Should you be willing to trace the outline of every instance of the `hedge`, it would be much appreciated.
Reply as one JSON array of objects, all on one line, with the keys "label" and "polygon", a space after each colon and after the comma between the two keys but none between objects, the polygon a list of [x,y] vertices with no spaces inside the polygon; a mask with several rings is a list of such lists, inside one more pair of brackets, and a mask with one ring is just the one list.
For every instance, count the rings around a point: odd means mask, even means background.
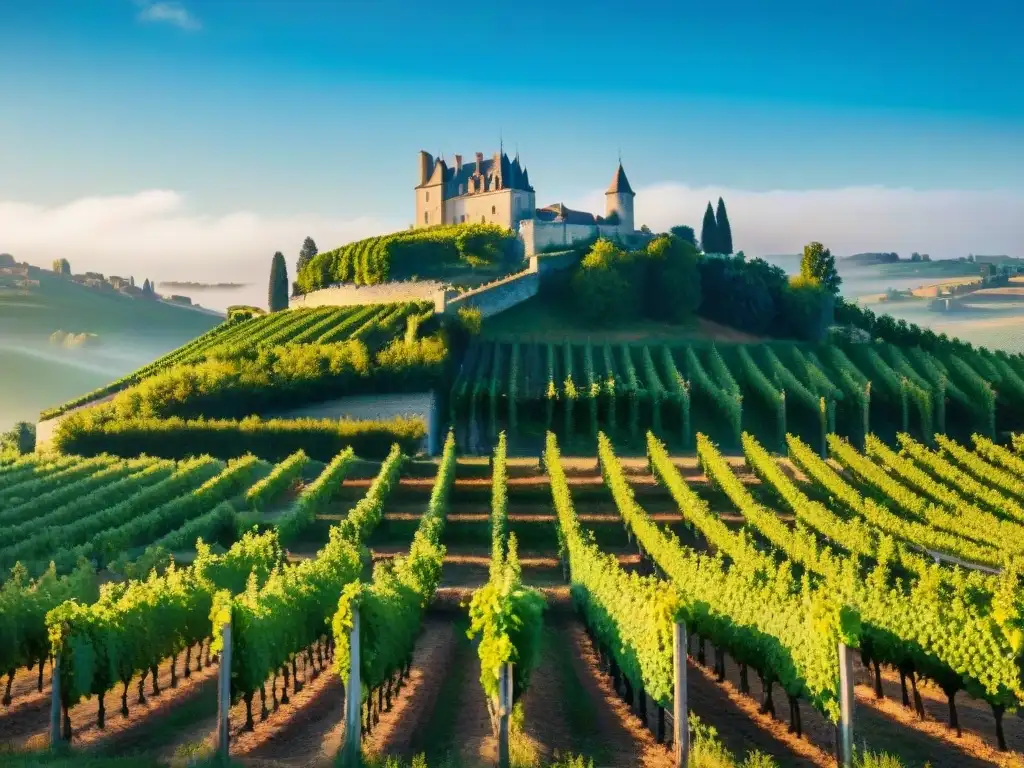
[{"label": "hedge", "polygon": [[54,438],[55,447],[62,452],[90,456],[106,453],[126,457],[146,455],[178,459],[201,454],[228,459],[251,453],[268,461],[279,462],[301,449],[312,459],[327,462],[350,446],[360,458],[381,459],[387,456],[393,444],[398,443],[405,454],[417,454],[426,435],[426,424],[422,418],[404,416],[385,421],[372,420],[296,419],[265,419],[250,417],[240,420],[187,420],[176,417],[166,419],[140,418],[109,420],[92,419],[87,410],[67,418],[58,428]]},{"label": "hedge", "polygon": [[353,283],[357,285],[371,285],[427,273],[436,268],[463,262],[491,263],[512,258],[517,253],[516,234],[510,230],[495,224],[456,224],[407,230],[357,241],[333,250],[320,253],[312,259],[299,271],[296,282],[299,292],[306,293],[338,283]]}]

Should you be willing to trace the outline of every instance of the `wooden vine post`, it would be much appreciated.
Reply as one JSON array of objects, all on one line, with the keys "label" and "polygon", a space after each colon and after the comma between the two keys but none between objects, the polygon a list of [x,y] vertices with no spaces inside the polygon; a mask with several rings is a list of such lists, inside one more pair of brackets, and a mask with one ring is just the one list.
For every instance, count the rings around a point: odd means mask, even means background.
[{"label": "wooden vine post", "polygon": [[689,757],[689,739],[687,689],[687,630],[684,622],[676,621],[674,625],[674,669],[675,675],[673,725],[673,742],[675,757],[676,768],[687,768]]},{"label": "wooden vine post", "polygon": [[853,743],[854,712],[855,702],[853,664],[853,654],[850,648],[841,642],[838,647],[839,651],[840,691],[840,735],[841,765],[845,768],[851,768],[853,764]]},{"label": "wooden vine post", "polygon": [[[61,714],[62,710],[61,701],[60,654],[58,653],[53,656],[52,669],[50,724],[50,741],[51,747],[55,747],[61,743],[63,739],[61,727]],[[42,660],[39,664],[42,668]]]},{"label": "wooden vine post", "polygon": [[222,645],[218,670],[218,691],[217,750],[219,758],[222,762],[227,763],[229,759],[229,721],[231,702],[231,684],[232,650],[231,623],[229,618],[220,628]]},{"label": "wooden vine post", "polygon": [[498,718],[498,732],[497,736],[498,746],[498,768],[510,768],[510,748],[509,744],[510,738],[510,717],[512,709],[513,679],[513,665],[509,663],[502,666],[499,673],[498,702],[497,714]]},{"label": "wooden vine post", "polygon": [[360,762],[361,710],[360,651],[360,614],[358,605],[353,605],[353,621],[349,636],[350,665],[348,683],[345,691],[346,697],[346,714],[345,737],[343,752],[343,768],[357,768]]}]

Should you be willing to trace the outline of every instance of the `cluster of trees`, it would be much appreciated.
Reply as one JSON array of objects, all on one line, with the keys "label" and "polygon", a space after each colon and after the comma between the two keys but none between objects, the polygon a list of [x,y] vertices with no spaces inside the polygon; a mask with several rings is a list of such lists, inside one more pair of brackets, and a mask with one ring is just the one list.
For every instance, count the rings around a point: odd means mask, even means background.
[{"label": "cluster of trees", "polygon": [[12,429],[0,434],[0,453],[11,452],[22,454],[30,453],[35,450],[36,442],[36,428],[34,424],[22,421],[16,423]]},{"label": "cluster of trees", "polygon": [[662,235],[649,242],[644,250],[628,251],[608,239],[598,239],[583,259],[571,280],[571,293],[580,315],[596,327],[643,317],[670,322],[685,322],[692,318],[700,304],[701,288],[697,251],[693,244],[672,235]]},{"label": "cluster of trees", "polygon": [[62,258],[53,260],[52,265],[52,270],[56,275],[71,276],[72,273],[69,261],[65,258]]},{"label": "cluster of trees", "polygon": [[701,248],[705,254],[733,254],[733,245],[731,229],[724,201],[720,196],[717,205],[717,212],[709,201],[704,215],[701,232]]},{"label": "cluster of trees", "polygon": [[699,314],[714,321],[756,334],[814,340],[821,340],[831,322],[831,313],[841,282],[832,253],[820,243],[814,242],[804,248],[800,275],[791,279],[784,270],[759,258],[746,259],[740,255],[700,260],[702,295]]}]

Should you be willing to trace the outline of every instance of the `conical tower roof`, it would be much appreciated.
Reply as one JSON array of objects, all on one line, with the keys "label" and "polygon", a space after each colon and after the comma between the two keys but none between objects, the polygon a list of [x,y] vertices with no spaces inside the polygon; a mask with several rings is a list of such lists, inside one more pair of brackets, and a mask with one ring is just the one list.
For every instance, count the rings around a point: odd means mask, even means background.
[{"label": "conical tower roof", "polygon": [[607,191],[606,194],[625,194],[636,195],[631,188],[622,165],[620,161],[617,170]]}]

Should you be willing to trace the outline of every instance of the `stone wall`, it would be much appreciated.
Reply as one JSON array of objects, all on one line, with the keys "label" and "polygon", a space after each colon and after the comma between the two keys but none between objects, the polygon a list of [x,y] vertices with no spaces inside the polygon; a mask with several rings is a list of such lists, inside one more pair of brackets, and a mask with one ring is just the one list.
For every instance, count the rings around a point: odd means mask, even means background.
[{"label": "stone wall", "polygon": [[540,273],[537,259],[530,259],[530,265],[526,270],[488,284],[454,297],[445,297],[444,313],[456,314],[460,308],[466,307],[478,309],[484,318],[497,314],[528,299],[538,293],[540,285]]},{"label": "stone wall", "polygon": [[619,225],[604,225],[574,224],[540,221],[535,219],[522,221],[519,226],[519,235],[524,245],[525,255],[529,257],[539,253],[548,247],[557,246],[568,247],[576,243],[597,237],[604,237],[615,240],[634,233]]},{"label": "stone wall", "polygon": [[289,299],[290,309],[326,306],[345,306],[381,303],[397,303],[413,301],[434,301],[436,295],[443,287],[439,281],[414,281],[392,282],[368,286],[342,285],[321,289],[302,296],[294,296]]}]

